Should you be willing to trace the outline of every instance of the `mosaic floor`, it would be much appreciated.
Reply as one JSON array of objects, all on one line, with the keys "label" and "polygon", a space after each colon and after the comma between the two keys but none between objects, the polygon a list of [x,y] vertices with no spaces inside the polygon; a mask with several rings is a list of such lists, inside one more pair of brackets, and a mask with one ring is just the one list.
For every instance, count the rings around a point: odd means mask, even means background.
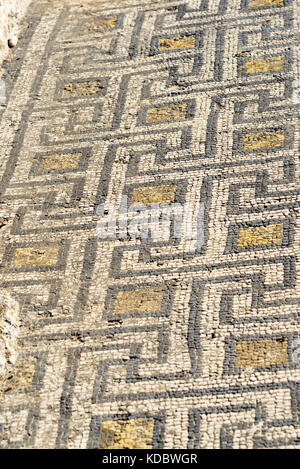
[{"label": "mosaic floor", "polygon": [[[0,285],[21,303],[20,356],[0,398],[1,446],[7,448],[298,448],[300,441],[299,295],[300,291],[299,223],[300,0],[187,0],[153,1],[36,0],[28,25],[10,63],[6,62],[7,104],[0,108],[1,176]],[[131,206],[184,207],[182,218],[196,228],[196,237],[183,230],[179,238],[171,228],[166,236],[138,237],[120,223],[118,233],[99,236],[99,223],[108,215],[104,208],[114,206],[120,215],[124,199]],[[137,210],[136,227],[142,214]]]}]

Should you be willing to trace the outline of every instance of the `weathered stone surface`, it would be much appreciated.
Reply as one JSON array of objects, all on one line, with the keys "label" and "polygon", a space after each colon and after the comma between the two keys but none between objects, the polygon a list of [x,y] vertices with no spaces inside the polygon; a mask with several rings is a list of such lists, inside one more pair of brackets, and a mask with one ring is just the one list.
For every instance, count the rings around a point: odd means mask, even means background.
[{"label": "weathered stone surface", "polygon": [[31,0],[0,0],[0,78],[1,76],[1,65],[3,60],[7,55],[9,47],[13,47],[17,44],[19,35],[19,26],[21,19],[22,19]]}]

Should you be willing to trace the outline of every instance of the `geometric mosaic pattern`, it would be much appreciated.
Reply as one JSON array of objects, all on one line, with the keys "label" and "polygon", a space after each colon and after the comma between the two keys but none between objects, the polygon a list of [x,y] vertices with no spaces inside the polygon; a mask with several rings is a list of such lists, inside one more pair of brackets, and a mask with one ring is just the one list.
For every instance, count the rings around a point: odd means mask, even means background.
[{"label": "geometric mosaic pattern", "polygon": [[[0,216],[7,221],[0,230],[0,286],[16,298],[21,304],[20,355],[0,397],[0,446],[8,448],[298,448],[300,441],[300,368],[296,357],[299,332],[300,284],[299,248],[300,244],[299,218],[300,210],[299,167],[300,65],[299,32],[300,6],[298,0],[152,0],[119,2],[63,0],[49,2],[36,1],[32,18],[12,61],[6,64],[7,105],[0,107],[1,164],[0,169]],[[133,203],[202,203],[204,207],[204,241],[201,246],[187,239],[140,240],[127,237],[101,240],[96,235],[97,207],[106,201],[119,207],[124,194]]]}]

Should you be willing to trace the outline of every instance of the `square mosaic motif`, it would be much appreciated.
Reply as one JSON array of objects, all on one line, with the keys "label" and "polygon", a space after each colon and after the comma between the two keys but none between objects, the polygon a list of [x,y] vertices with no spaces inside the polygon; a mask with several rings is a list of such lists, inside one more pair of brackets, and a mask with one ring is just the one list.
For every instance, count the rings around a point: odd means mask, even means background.
[{"label": "square mosaic motif", "polygon": [[153,419],[137,418],[138,419],[111,421],[103,421],[101,428],[101,434],[99,444],[99,449],[152,449],[153,429],[154,424]]},{"label": "square mosaic motif", "polygon": [[109,16],[101,16],[97,17],[96,15],[92,15],[94,16],[90,18],[84,23],[84,27],[83,29],[85,33],[105,33],[110,30],[116,28],[117,16],[113,15]]},{"label": "square mosaic motif", "polygon": [[147,112],[146,118],[148,122],[153,122],[153,123],[171,120],[175,120],[185,118],[187,110],[187,106],[186,102],[181,104],[171,104],[148,109]]},{"label": "square mosaic motif", "polygon": [[270,149],[283,146],[284,142],[284,131],[278,130],[279,131],[261,132],[250,132],[243,135],[243,148],[246,150],[251,150]]},{"label": "square mosaic motif", "polygon": [[77,168],[81,159],[82,155],[81,153],[73,153],[65,154],[56,154],[50,155],[42,160],[41,167],[42,170],[45,171],[59,170],[72,169]]},{"label": "square mosaic motif", "polygon": [[282,69],[284,65],[284,56],[276,56],[272,57],[265,57],[265,58],[249,60],[245,62],[245,70],[247,74],[252,74],[266,72],[278,71],[282,70]]},{"label": "square mosaic motif", "polygon": [[65,83],[64,86],[63,93],[63,97],[74,97],[89,96],[96,95],[99,91],[100,88],[101,90],[101,83],[98,81],[88,81],[84,82],[75,82]]},{"label": "square mosaic motif", "polygon": [[248,4],[248,8],[250,9],[259,8],[265,8],[275,6],[283,6],[284,4],[284,0],[250,0]]},{"label": "square mosaic motif", "polygon": [[176,185],[162,185],[158,186],[146,186],[133,189],[132,195],[131,199],[132,203],[138,203],[147,205],[152,204],[160,204],[169,203],[173,202],[175,198],[175,194],[177,187]]},{"label": "square mosaic motif", "polygon": [[267,226],[261,226],[245,228],[240,228],[238,234],[237,245],[238,247],[259,246],[271,244],[281,243],[283,239],[283,224],[278,224],[274,223]]},{"label": "square mosaic motif", "polygon": [[59,246],[42,246],[39,248],[30,248],[32,247],[24,248],[17,248],[14,253],[12,264],[16,267],[39,266],[52,266],[57,263],[59,250]]},{"label": "square mosaic motif", "polygon": [[183,37],[178,36],[173,38],[164,38],[160,39],[158,49],[160,51],[172,49],[170,50],[173,50],[191,48],[195,48],[195,35],[191,35],[189,36],[181,36]]}]

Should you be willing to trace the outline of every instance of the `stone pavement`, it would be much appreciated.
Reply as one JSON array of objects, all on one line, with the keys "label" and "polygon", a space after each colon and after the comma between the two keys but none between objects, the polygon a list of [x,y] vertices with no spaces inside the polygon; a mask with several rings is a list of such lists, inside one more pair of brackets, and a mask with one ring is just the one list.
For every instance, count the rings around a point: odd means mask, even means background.
[{"label": "stone pavement", "polygon": [[2,448],[297,448],[300,442],[299,293],[299,226],[300,0],[180,0],[154,1],[36,0],[12,61],[6,63],[7,104],[0,107],[1,183],[0,286],[20,301],[19,357],[5,385],[1,400],[0,430]]},{"label": "stone pavement", "polygon": [[14,47],[18,40],[19,24],[25,12],[30,0],[0,0],[0,66],[1,66],[3,59],[7,56],[9,51],[9,47]]}]

